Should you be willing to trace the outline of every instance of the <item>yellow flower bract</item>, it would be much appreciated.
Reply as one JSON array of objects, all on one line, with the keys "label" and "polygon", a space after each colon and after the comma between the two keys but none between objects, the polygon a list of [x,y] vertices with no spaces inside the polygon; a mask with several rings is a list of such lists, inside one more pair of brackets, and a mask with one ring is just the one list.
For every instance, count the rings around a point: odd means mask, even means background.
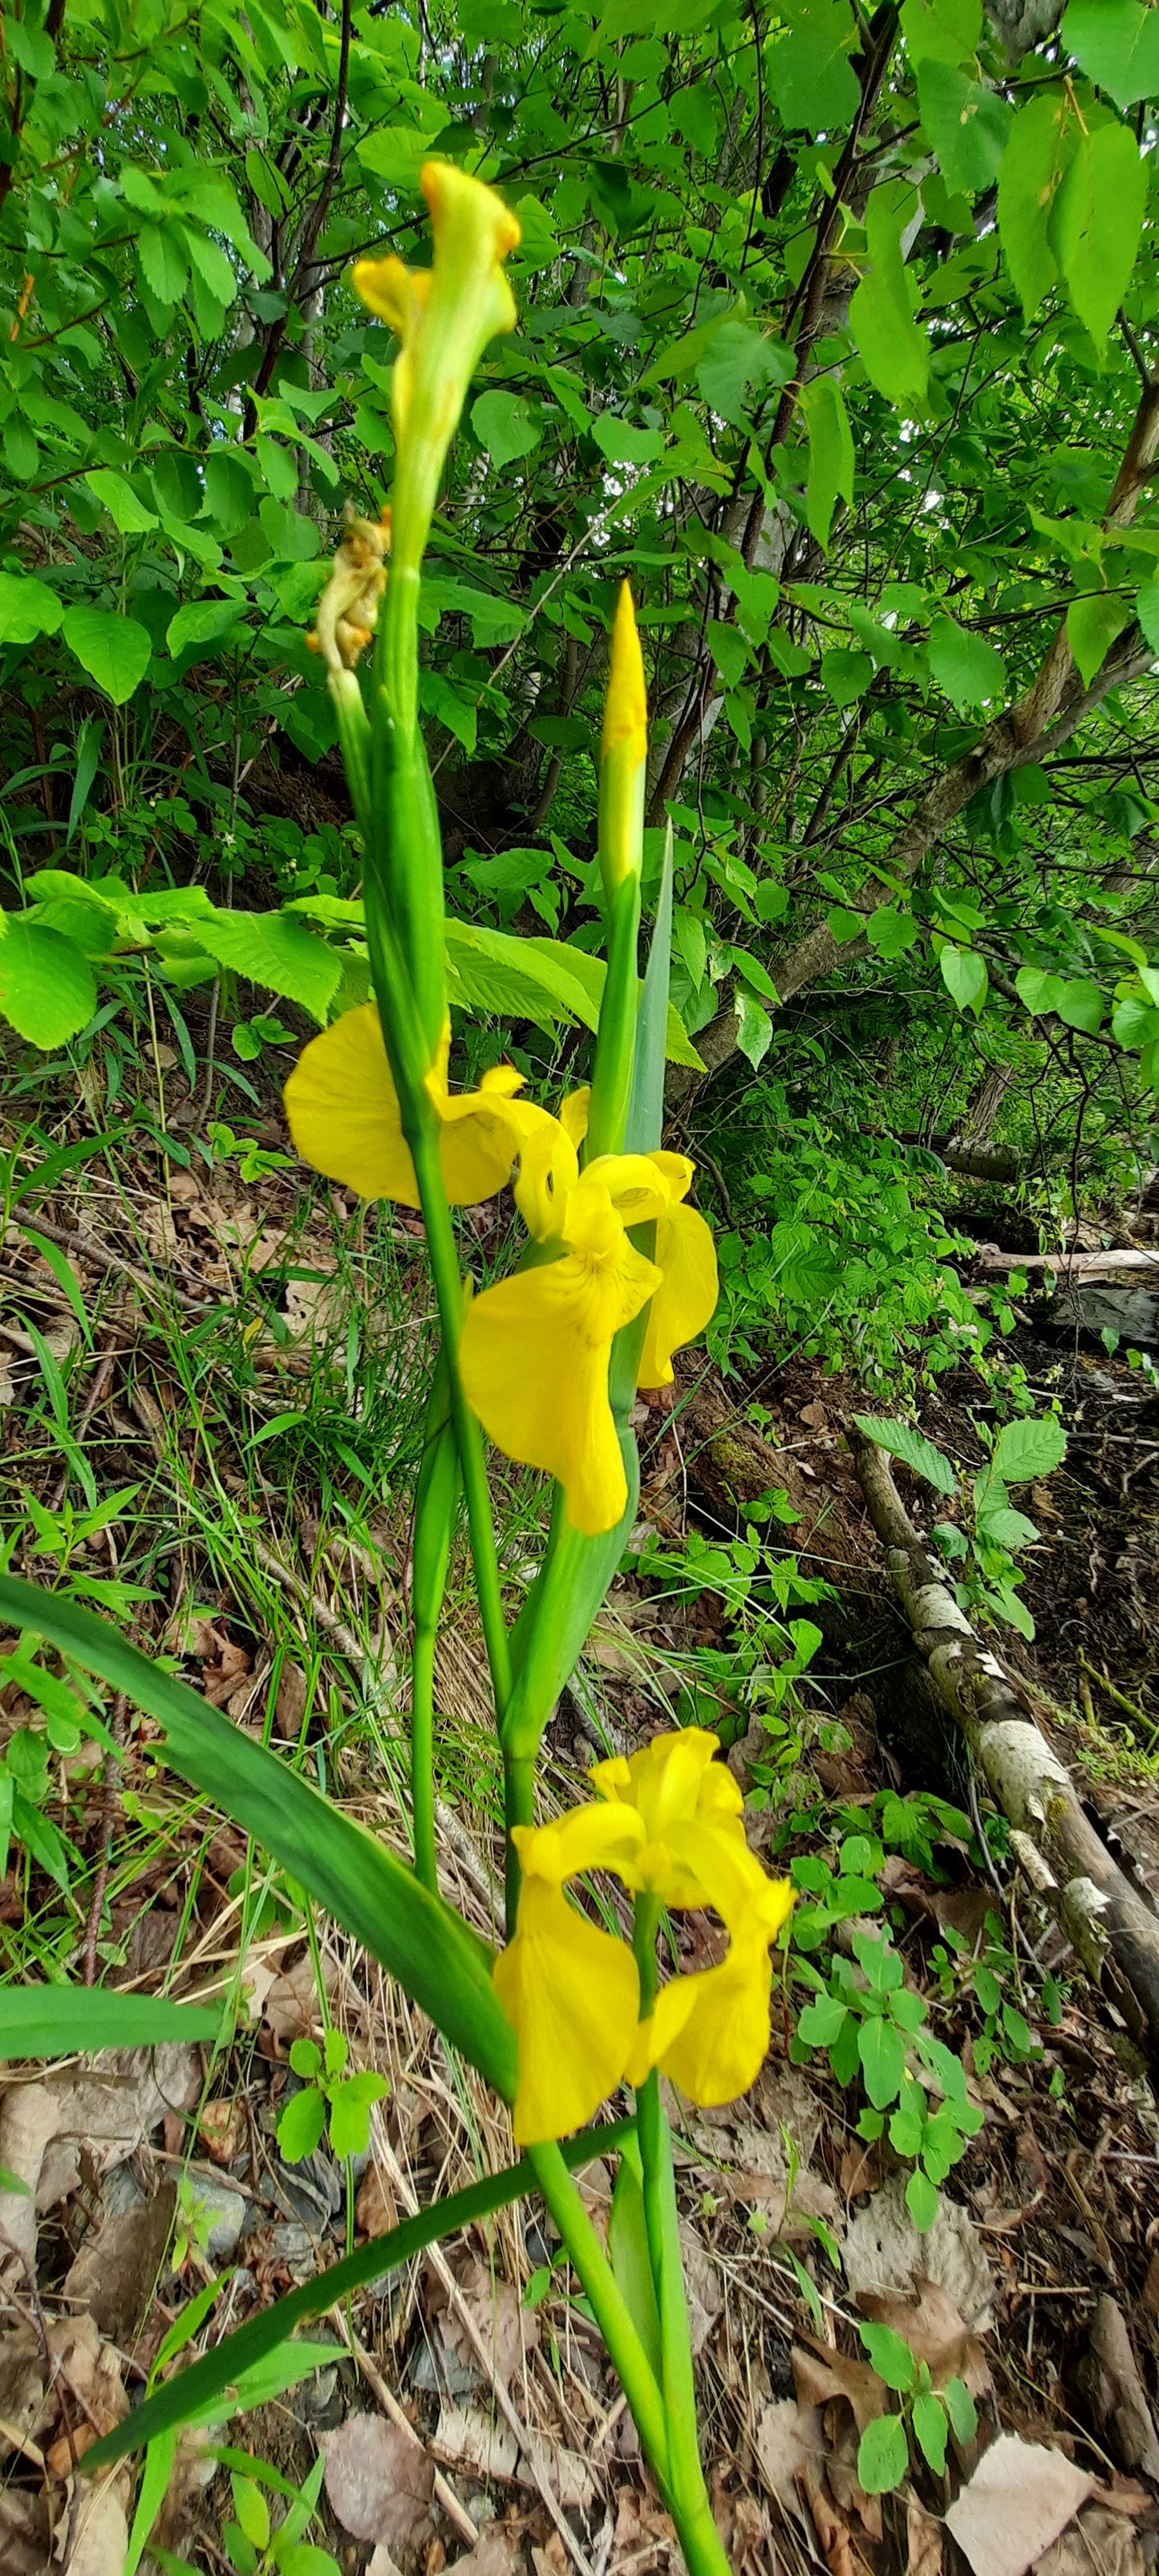
[{"label": "yellow flower bract", "polygon": [[[597,1765],[591,1775],[600,1802],[576,1807],[547,1827],[515,1829],[523,1876],[517,1932],[493,1971],[496,1990],[520,2041],[520,2078],[514,2113],[516,2140],[525,2145],[559,2137],[590,2120],[606,2096],[625,2078],[638,2085],[657,2066],[703,2107],[734,2099],[753,2083],[769,2046],[770,1946],[788,1918],[794,1894],[791,1883],[771,1881],[746,1844],[739,1787],[716,1757],[718,1739],[692,1727],[659,1737],[637,1756]],[[593,1925],[566,1896],[567,1881],[595,1868],[611,1871],[636,1895],[647,1894],[670,1908],[713,1908],[724,1920],[731,1946],[721,1965],[672,1981],[661,1989],[650,2016],[641,2021],[638,1968],[628,1945]]]}]

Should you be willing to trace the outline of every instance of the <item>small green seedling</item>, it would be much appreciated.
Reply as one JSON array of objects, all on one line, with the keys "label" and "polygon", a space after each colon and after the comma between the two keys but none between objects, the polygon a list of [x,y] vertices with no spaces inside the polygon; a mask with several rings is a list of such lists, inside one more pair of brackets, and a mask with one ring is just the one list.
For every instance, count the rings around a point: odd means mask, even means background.
[{"label": "small green seedling", "polygon": [[963,2445],[973,2439],[977,2429],[977,2413],[973,2397],[961,2378],[950,2378],[941,2389],[934,2389],[928,2364],[919,2361],[902,2335],[886,2324],[861,2324],[859,2331],[871,2363],[886,2387],[901,2398],[901,2411],[883,2414],[868,2424],[859,2442],[858,2477],[867,2494],[879,2494],[898,2488],[909,2473],[911,2437],[933,2472],[944,2475],[950,2430]]},{"label": "small green seedling", "polygon": [[278,2146],[288,2163],[298,2163],[317,2150],[329,2121],[329,2144],[339,2160],[367,2151],[371,2108],[390,2091],[386,2078],[369,2070],[346,2077],[350,2043],[342,2032],[328,2027],[321,2048],[312,2039],[300,2038],[290,2046],[290,2066],[304,2080],[303,2089],[289,2098],[282,2110],[277,2125]]}]

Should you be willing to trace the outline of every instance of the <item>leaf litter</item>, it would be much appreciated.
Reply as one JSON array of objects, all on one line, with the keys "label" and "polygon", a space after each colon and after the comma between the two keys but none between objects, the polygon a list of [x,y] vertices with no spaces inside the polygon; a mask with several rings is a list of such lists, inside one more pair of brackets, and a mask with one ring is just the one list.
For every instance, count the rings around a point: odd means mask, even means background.
[{"label": "leaf litter", "polygon": [[[1139,2575],[1156,2560],[1154,2395],[1159,2299],[1143,2297],[1153,2237],[1154,2113],[1119,2036],[1079,1993],[1041,2038],[1042,2060],[972,2077],[987,2125],[943,2190],[936,2227],[919,2236],[887,2154],[855,2138],[850,2101],[819,2064],[788,2064],[782,2034],[750,2100],[706,2117],[672,2102],[715,2506],[736,2568],[854,2576]],[[214,2273],[193,2229],[179,2271],[172,2270],[174,2184],[194,2213],[224,2187],[242,2211],[232,2273],[204,2332],[209,2340],[344,2250],[345,2200],[325,2190],[297,2217],[275,2139],[289,2045],[335,2019],[359,2063],[388,2073],[382,2148],[356,2174],[355,2241],[378,2235],[416,2203],[510,2157],[506,2121],[471,2078],[462,2098],[422,2020],[326,1926],[316,1969],[292,1905],[256,1913],[236,1885],[246,1852],[214,1819],[191,1814],[150,1764],[148,1730],[130,1722],[121,1794],[150,1800],[168,1838],[106,1915],[107,1975],[248,1982],[257,2013],[227,2060],[106,2059],[0,2093],[0,2160],[32,2186],[7,2197],[0,2220],[37,2272],[42,2323],[18,2254],[7,2256],[0,2378],[7,2484],[0,2501],[4,2573],[67,2563],[75,2576],[122,2576],[126,2481],[94,2521],[75,2512],[72,2459],[137,2393],[168,2322]],[[339,1357],[352,1311],[406,1384],[418,1316],[403,1229],[395,1308],[372,1315],[339,1233],[314,1206],[304,1231],[280,1179],[250,1194],[222,1184],[139,1201],[138,1271],[107,1398],[109,1488],[145,1479],[159,1509],[182,1519],[170,1598],[145,1606],[209,1701],[260,1725],[267,1691],[288,1746],[338,1707],[350,1721],[335,1779],[352,1812],[399,1844],[400,1808],[391,1744],[405,1643],[398,1576],[406,1558],[405,1496],[377,1518],[372,1548],[329,1530],[312,1495],[273,1532],[285,1582],[246,1549],[245,1510],[277,1491],[254,1479],[249,1427],[278,1413],[303,1366],[341,1387]],[[509,2211],[449,2254],[453,2297],[436,2265],[389,2277],[355,2306],[373,2378],[343,2362],[228,2428],[300,2483],[324,2447],[326,2530],[378,2576],[454,2563],[479,2576],[560,2576],[576,2549],[610,2576],[677,2570],[671,2523],[642,2478],[635,2441],[587,2323],[568,2297],[543,2215]],[[895,2510],[866,2495],[856,2475],[859,2432],[896,2403],[861,2353],[858,2317],[892,2326],[939,2385],[963,2377],[982,2405],[977,2460],[953,2460],[948,2488],[916,2468]],[[259,1388],[217,1422],[221,1482],[212,1501],[174,1483],[171,1428],[183,1383],[146,1292],[150,1273],[203,1315],[248,1287],[267,1318],[252,1346]],[[858,1504],[837,1445],[847,1392],[792,1362],[772,1389],[773,1444],[746,1430],[754,1487],[790,1486],[829,1577],[865,1587]],[[678,1680],[680,1657],[727,1634],[719,1600],[672,1606],[629,1573],[617,1588],[616,1659],[588,1673],[610,1741],[645,1741]],[[471,1821],[441,1857],[467,1915],[488,1931],[498,1858],[485,1795],[491,1751],[477,1636],[453,1625],[439,1662],[448,1751]],[[736,1508],[712,1445],[737,1408],[718,1381],[698,1395],[704,1435],[685,1504],[667,1411],[649,1410],[644,1485],[669,1540]],[[888,1862],[882,1892],[910,1918],[906,1960],[920,1985],[936,1939],[978,1943],[994,1893],[970,1875],[963,1845],[944,1886],[911,1860]],[[850,1693],[847,1756],[815,1749],[814,1779],[831,1799],[865,1803],[897,1774],[872,1702]],[[203,2453],[178,2478],[163,2538],[196,2560],[220,2524],[221,2482]],[[592,1744],[566,1699],[553,1736],[546,1795],[563,1803],[589,1765]],[[107,1240],[124,1221],[89,1180],[54,1209],[70,1242]],[[73,1257],[91,1313],[116,1283],[78,1248]],[[382,1675],[380,1713],[367,1729],[364,1672]],[[805,2305],[790,2254],[815,2289],[824,2331]],[[845,2259],[835,2272],[816,2229],[832,2228]],[[75,1319],[57,1314],[48,1336],[71,1348]],[[884,1585],[867,1611],[889,1631]],[[429,2386],[415,2366],[422,2351],[438,2356]]]}]

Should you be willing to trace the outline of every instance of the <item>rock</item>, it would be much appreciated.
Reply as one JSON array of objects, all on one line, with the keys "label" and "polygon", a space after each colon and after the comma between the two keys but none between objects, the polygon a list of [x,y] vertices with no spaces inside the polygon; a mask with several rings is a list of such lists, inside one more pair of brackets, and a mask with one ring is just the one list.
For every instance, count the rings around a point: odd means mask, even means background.
[{"label": "rock", "polygon": [[229,2187],[227,2183],[198,2174],[191,2183],[195,2202],[212,2217],[212,2222],[205,2251],[211,2261],[221,2263],[231,2255],[239,2243],[249,2206],[244,2196]]},{"label": "rock", "polygon": [[124,2350],[132,2345],[145,2316],[164,2263],[177,2202],[176,2183],[165,2182],[147,2203],[112,2212],[103,2210],[96,2229],[89,2233],[65,2280],[64,2295],[78,2307],[90,2312],[102,2335]]}]

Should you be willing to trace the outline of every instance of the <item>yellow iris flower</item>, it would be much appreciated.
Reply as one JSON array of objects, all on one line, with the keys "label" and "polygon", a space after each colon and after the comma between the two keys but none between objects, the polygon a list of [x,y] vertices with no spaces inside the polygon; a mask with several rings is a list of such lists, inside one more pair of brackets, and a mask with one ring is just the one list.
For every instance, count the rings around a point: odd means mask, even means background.
[{"label": "yellow iris flower", "polygon": [[[516,1273],[474,1299],[465,1326],[461,1360],[465,1392],[493,1442],[508,1456],[552,1474],[563,1487],[569,1521],[582,1533],[595,1535],[614,1527],[627,1506],[627,1480],[608,1390],[610,1350],[616,1333],[651,1300],[637,1382],[648,1387],[672,1382],[672,1351],[697,1338],[715,1308],[717,1294],[716,1257],[710,1230],[699,1213],[682,1205],[695,1168],[684,1156],[669,1154],[599,1156],[579,1174],[575,1139],[583,1135],[584,1095],[577,1095],[560,1122],[544,1121],[522,1143],[514,1194],[529,1231],[540,1245],[558,1248],[558,1257]],[[629,1228],[650,1222],[656,1225],[656,1259],[650,1262],[630,1243]]]},{"label": "yellow iris flower", "polygon": [[[790,1882],[771,1882],[745,1842],[739,1787],[715,1757],[719,1740],[702,1729],[687,1729],[659,1737],[639,1755],[597,1765],[591,1775],[601,1803],[577,1807],[547,1827],[514,1829],[524,1878],[516,1936],[495,1964],[495,1990],[520,2039],[520,2074],[514,2114],[516,2140],[523,2145],[559,2137],[590,2120],[607,2094],[626,2077],[638,2085],[656,2065],[704,2107],[731,2100],[751,2086],[768,2049],[772,1943],[786,1922],[794,1897]],[[661,1989],[650,2017],[640,2022],[638,1966],[628,1945],[594,1926],[567,1898],[566,1881],[592,1869],[608,1869],[636,1894],[647,1892],[670,1908],[713,1908],[724,1920],[731,1946],[721,1966],[673,1980]]]},{"label": "yellow iris flower", "polygon": [[[402,1130],[401,1113],[375,1003],[350,1010],[306,1046],[284,1089],[291,1135],[298,1153],[317,1170],[368,1199],[387,1198],[416,1209],[421,1202],[412,1156]],[[484,1074],[478,1091],[452,1095],[446,1082],[451,1027],[448,1021],[425,1087],[439,1118],[441,1166],[448,1199],[452,1205],[473,1205],[494,1195],[506,1184],[521,1142],[548,1114],[514,1098],[524,1078],[505,1064]]]}]

